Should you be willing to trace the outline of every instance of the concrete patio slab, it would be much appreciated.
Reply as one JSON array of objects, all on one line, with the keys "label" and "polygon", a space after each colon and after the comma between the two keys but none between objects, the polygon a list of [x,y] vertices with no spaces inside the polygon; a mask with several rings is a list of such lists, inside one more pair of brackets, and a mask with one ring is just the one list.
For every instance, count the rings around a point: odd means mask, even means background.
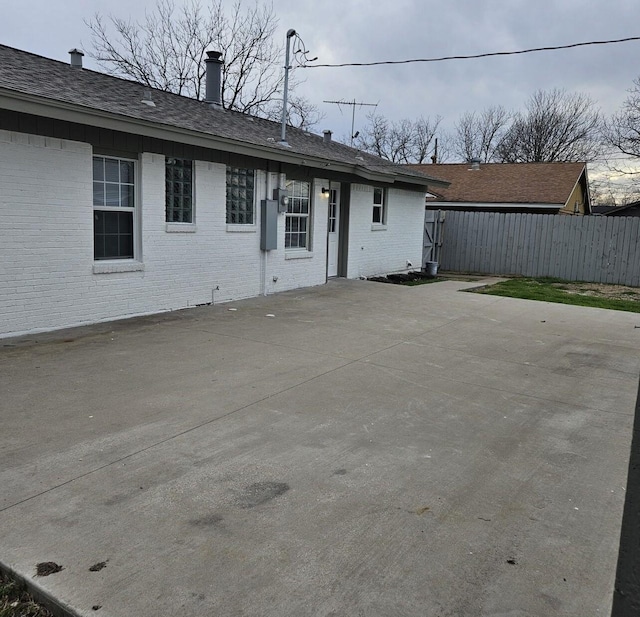
[{"label": "concrete patio slab", "polygon": [[[339,279],[323,287],[164,315],[0,342],[0,386],[3,427],[0,442],[0,561],[83,615],[367,616],[606,615],[610,610],[640,360],[639,315],[462,293],[478,283],[447,281],[412,288]],[[53,560],[65,569],[48,577],[35,577],[36,563]]]}]

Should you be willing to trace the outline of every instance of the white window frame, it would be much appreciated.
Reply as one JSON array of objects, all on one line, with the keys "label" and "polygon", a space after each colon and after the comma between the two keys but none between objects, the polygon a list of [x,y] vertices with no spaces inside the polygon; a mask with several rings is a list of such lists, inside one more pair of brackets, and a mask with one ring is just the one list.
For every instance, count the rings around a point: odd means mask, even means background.
[{"label": "white window frame", "polygon": [[[374,187],[372,201],[373,199],[372,218],[372,225],[377,226],[386,226],[387,222],[387,213],[388,193],[386,188],[378,187]],[[380,195],[381,201],[380,203],[376,203],[376,195]],[[378,216],[375,215],[378,210],[379,212]],[[379,217],[379,221],[375,219]]]},{"label": "white window frame", "polygon": [[[140,260],[141,256],[140,228],[139,219],[140,215],[139,198],[139,161],[133,158],[118,156],[111,156],[98,153],[94,153],[92,157],[92,182],[95,192],[95,184],[104,184],[105,202],[107,185],[117,185],[121,196],[122,187],[131,186],[132,190],[131,196],[133,201],[133,206],[95,204],[95,198],[92,198],[93,205],[92,212],[131,212],[132,222],[132,256],[118,257],[109,257],[95,258],[96,247],[95,222],[94,218],[93,246],[94,250],[94,271],[110,270],[106,264],[115,262],[121,264],[129,264]],[[108,181],[104,175],[102,180],[95,181],[93,167],[97,159],[102,161],[111,160],[133,164],[133,182],[122,182],[120,176],[118,182]]]},{"label": "white window frame", "polygon": [[[285,250],[289,252],[301,252],[310,253],[312,250],[312,225],[313,203],[313,184],[311,181],[290,179],[286,181],[286,187],[289,200],[285,214]],[[287,246],[288,234],[301,234],[297,231],[288,233],[287,228],[289,222],[293,223],[294,220],[300,221],[305,220],[306,223],[305,246]],[[294,212],[297,206],[302,207],[305,198],[307,201],[307,212]],[[306,184],[308,188],[308,197],[302,196],[302,192],[298,187],[302,184]]]}]

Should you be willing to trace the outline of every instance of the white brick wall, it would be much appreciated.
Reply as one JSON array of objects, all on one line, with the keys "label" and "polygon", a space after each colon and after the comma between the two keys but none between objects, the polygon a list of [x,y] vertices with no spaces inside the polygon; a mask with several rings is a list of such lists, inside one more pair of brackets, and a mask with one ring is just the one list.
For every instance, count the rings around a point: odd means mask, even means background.
[{"label": "white brick wall", "polygon": [[[164,156],[145,153],[138,160],[137,178],[141,252],[135,255],[141,262],[136,271],[95,273],[105,269],[125,270],[130,261],[93,262],[92,149],[87,144],[0,131],[0,337],[8,336],[187,307],[212,301],[221,302],[323,283],[326,279],[326,233],[327,201],[320,193],[322,181],[314,181],[312,257],[296,260],[282,248],[266,254],[260,250],[260,199],[270,195],[279,178],[258,171],[256,225],[246,227],[226,226],[225,165],[195,161],[195,230],[188,225],[183,233],[165,223]],[[284,215],[278,215],[278,246],[284,247]]]},{"label": "white brick wall", "polygon": [[348,263],[348,278],[365,277],[408,270],[407,261],[413,263],[413,269],[421,268],[424,220],[424,193],[389,188],[387,198],[387,216],[386,225],[376,226],[372,224],[373,202],[373,188],[366,185],[353,184],[351,188]]},{"label": "white brick wall", "polygon": [[0,333],[5,334],[36,329],[53,328],[83,320],[81,306],[90,294],[91,269],[93,261],[92,173],[91,150],[89,145],[3,131],[0,132]]}]

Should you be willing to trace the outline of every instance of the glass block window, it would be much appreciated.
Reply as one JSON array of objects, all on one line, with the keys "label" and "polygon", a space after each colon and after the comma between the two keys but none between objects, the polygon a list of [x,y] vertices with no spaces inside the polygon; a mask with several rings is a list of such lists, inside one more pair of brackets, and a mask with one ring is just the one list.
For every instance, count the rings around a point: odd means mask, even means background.
[{"label": "glass block window", "polygon": [[374,188],[373,203],[373,209],[372,222],[375,224],[386,224],[386,192],[383,188]]},{"label": "glass block window", "polygon": [[166,222],[193,223],[193,164],[192,160],[173,158],[167,158],[165,168],[166,204]]},{"label": "glass block window", "polygon": [[290,180],[286,182],[286,187],[289,197],[289,201],[285,215],[285,249],[303,249],[310,250],[310,215],[311,211],[310,188],[310,183],[304,181]]},{"label": "glass block window", "polygon": [[126,259],[134,257],[135,161],[112,157],[94,156],[93,161],[93,198],[94,220],[94,260],[115,259]]},{"label": "glass block window", "polygon": [[251,169],[244,169],[226,166],[226,222],[229,224],[254,224],[254,200],[255,172]]}]

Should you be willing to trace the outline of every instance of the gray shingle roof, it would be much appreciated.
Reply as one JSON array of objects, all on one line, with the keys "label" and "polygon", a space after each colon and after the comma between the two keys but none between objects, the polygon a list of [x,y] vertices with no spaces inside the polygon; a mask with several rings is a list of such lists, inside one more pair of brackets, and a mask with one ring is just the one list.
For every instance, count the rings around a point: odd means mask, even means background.
[{"label": "gray shingle roof", "polygon": [[30,97],[37,97],[42,103],[71,105],[79,111],[88,109],[134,121],[150,122],[159,127],[176,128],[255,147],[262,151],[261,158],[277,157],[284,152],[312,157],[311,167],[321,161],[352,166],[355,173],[361,170],[389,176],[391,181],[396,180],[416,185],[441,184],[438,180],[410,168],[397,165],[334,141],[325,144],[323,137],[290,127],[286,128],[289,148],[279,144],[281,124],[232,111],[216,109],[204,102],[158,90],[151,90],[154,107],[141,103],[148,86],[86,69],[72,68],[69,64],[39,56],[0,44],[0,95],[8,91]]}]

